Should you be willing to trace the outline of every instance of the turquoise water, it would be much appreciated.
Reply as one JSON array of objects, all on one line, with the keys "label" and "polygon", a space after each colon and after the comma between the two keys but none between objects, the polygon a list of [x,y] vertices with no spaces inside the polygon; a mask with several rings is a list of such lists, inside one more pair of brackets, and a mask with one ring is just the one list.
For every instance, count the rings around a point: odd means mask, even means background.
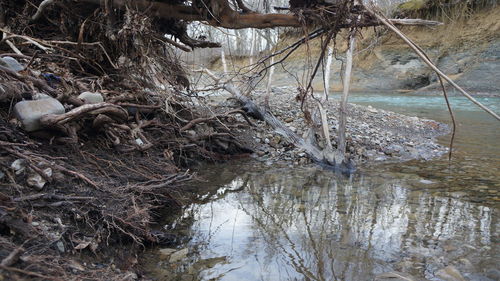
[{"label": "turquoise water", "polygon": [[[457,133],[455,146],[459,152],[465,152],[467,158],[474,157],[500,160],[500,122],[471,102],[467,98],[460,96],[451,96],[449,99],[457,121]],[[443,96],[426,96],[410,94],[361,94],[352,94],[349,98],[349,102],[362,105],[370,105],[376,108],[388,110],[408,115],[431,119],[445,123],[451,124],[451,119]],[[476,97],[477,100],[498,114],[500,114],[500,97]],[[448,145],[449,141],[449,135],[440,139],[442,143]]]},{"label": "turquoise water", "polygon": [[[442,113],[447,114],[447,109],[445,100],[443,96],[430,96],[411,94],[403,94],[399,93],[391,94],[378,94],[380,93],[366,94],[354,93],[349,96],[349,102],[370,105],[374,107],[389,109],[393,111],[399,110],[401,112],[416,113],[420,115],[432,115],[436,114],[440,117]],[[461,112],[480,112],[483,110],[463,96],[450,96],[449,98],[452,109]],[[500,97],[476,97],[475,99],[495,112],[500,112]],[[332,98],[336,98],[334,95]]]}]

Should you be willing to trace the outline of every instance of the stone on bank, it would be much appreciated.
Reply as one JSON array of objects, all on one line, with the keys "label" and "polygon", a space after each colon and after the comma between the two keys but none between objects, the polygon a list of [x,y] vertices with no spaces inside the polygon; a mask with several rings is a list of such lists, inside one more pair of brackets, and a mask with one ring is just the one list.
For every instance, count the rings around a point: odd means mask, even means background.
[{"label": "stone on bank", "polygon": [[0,58],[0,65],[1,65],[10,69],[16,72],[18,72],[24,70],[24,66],[21,64],[15,59],[9,56],[5,56],[7,57]]},{"label": "stone on bank", "polygon": [[14,115],[22,124],[23,129],[29,132],[35,131],[41,129],[40,118],[45,115],[50,114],[55,114],[57,115],[65,113],[64,106],[57,100],[53,98],[43,98],[45,99],[18,102],[14,107]]},{"label": "stone on bank", "polygon": [[94,92],[83,92],[77,97],[80,99],[84,101],[86,105],[87,104],[92,104],[104,102],[104,98],[103,97],[100,93]]}]

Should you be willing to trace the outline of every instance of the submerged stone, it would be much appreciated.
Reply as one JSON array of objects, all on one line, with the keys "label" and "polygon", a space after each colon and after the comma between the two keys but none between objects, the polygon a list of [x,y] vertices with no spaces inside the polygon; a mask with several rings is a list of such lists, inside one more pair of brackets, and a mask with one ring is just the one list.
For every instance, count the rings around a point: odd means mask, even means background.
[{"label": "submerged stone", "polygon": [[171,254],[177,251],[177,249],[169,248],[164,248],[159,250],[161,256],[164,257],[170,257]]},{"label": "submerged stone", "polygon": [[30,101],[22,101],[17,103],[14,107],[14,116],[22,123],[23,129],[29,132],[35,131],[41,129],[40,118],[45,115],[52,114],[57,114],[57,115],[65,113],[64,106],[57,100],[53,98],[47,98],[43,99]]},{"label": "submerged stone", "polygon": [[172,263],[179,261],[183,259],[187,256],[189,252],[188,248],[184,248],[171,254],[170,257],[169,262]]},{"label": "submerged stone", "polygon": [[436,272],[436,277],[438,277],[446,281],[464,281],[466,280],[461,274],[454,266],[450,265]]}]

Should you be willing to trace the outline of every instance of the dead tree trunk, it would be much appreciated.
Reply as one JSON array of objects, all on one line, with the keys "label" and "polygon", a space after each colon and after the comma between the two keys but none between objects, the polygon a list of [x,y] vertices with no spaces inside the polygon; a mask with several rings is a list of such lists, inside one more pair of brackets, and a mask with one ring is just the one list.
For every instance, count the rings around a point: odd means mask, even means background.
[{"label": "dead tree trunk", "polygon": [[221,61],[223,68],[224,73],[225,75],[228,71],[227,64],[225,56],[225,53],[222,47],[221,50]]},{"label": "dead tree trunk", "polygon": [[337,171],[345,173],[352,173],[355,169],[352,162],[346,161],[336,164],[325,157],[325,151],[320,148],[315,144],[305,140],[294,132],[272,114],[269,109],[259,106],[251,99],[240,91],[231,81],[221,82],[219,78],[208,69],[199,70],[199,72],[204,72],[212,79],[241,103],[242,103],[247,110],[255,115],[257,115],[273,128],[276,133],[282,136],[285,141],[304,151],[313,161],[336,170]]},{"label": "dead tree trunk", "polygon": [[335,162],[338,166],[341,163],[346,163],[349,161],[346,157],[346,134],[347,112],[347,104],[349,91],[350,87],[350,83],[352,68],[353,54],[355,47],[355,34],[353,31],[350,36],[349,45],[348,49],[346,53],[346,63],[344,75],[343,86],[343,92],[339,108],[339,121],[338,138],[338,142],[337,149],[335,155]]}]

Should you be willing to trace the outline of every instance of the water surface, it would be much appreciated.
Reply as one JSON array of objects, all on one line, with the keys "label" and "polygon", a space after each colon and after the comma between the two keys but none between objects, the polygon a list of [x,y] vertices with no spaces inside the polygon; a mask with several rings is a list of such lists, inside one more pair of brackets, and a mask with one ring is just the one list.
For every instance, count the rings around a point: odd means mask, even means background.
[{"label": "water surface", "polygon": [[[323,170],[314,165],[306,167],[291,167],[286,164],[268,164],[256,161],[235,162],[200,168],[200,178],[207,180],[200,184],[200,201],[186,208],[183,214],[167,221],[165,230],[188,236],[190,240],[177,246],[178,249],[188,248],[188,255],[179,261],[170,262],[167,256],[159,259],[157,248],[149,252],[149,270],[162,280],[365,280],[382,279],[397,272],[415,279],[444,280],[442,273],[450,273],[450,267],[469,280],[499,280],[499,260],[500,154],[498,144],[500,133],[498,122],[454,96],[453,105],[460,123],[453,161],[438,159],[428,162],[412,161],[404,163],[370,165],[362,168],[357,174],[347,177]],[[448,120],[442,97],[400,95],[352,95],[352,102],[443,121]],[[500,98],[485,98],[481,100],[498,111]],[[446,144],[448,136],[440,140]]]}]

